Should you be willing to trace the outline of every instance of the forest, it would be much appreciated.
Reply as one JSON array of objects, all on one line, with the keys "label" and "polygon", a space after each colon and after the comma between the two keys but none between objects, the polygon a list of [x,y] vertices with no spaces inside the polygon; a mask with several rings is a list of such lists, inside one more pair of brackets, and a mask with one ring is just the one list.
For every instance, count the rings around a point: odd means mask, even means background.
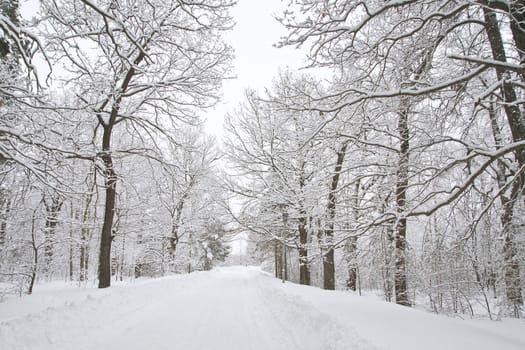
[{"label": "forest", "polygon": [[204,133],[205,116],[221,99],[221,83],[234,75],[234,51],[223,35],[236,25],[231,13],[236,0],[38,0],[39,14],[30,19],[22,18],[19,0],[0,1],[0,296],[30,294],[37,284],[66,279],[81,286],[95,280],[99,288],[108,288],[113,281],[207,270],[227,260],[234,235],[245,234],[250,264],[259,264],[280,279],[324,289],[379,294],[386,301],[448,314],[522,317],[525,282],[525,104],[525,0],[288,0],[286,9],[275,18],[283,27],[275,46],[304,49],[307,66],[282,70],[263,91],[248,88],[237,107],[226,114],[222,141]]}]

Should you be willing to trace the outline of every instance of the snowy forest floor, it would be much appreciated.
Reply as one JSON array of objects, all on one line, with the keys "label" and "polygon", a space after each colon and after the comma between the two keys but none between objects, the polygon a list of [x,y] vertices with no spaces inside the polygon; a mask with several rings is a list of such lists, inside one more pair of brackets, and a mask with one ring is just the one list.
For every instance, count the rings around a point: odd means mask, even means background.
[{"label": "snowy forest floor", "polygon": [[323,350],[334,349],[448,349],[525,349],[525,322],[521,320],[505,320],[501,321],[453,319],[391,304],[366,297],[360,297],[348,292],[328,291],[281,282],[256,268],[244,267],[228,267],[211,271],[141,281],[100,290],[87,288],[40,288],[31,296],[10,299],[0,304],[0,349],[10,350],[21,349],[110,349],[114,350],[151,349],[157,350],[166,349],[240,349],[288,350],[301,349]]}]

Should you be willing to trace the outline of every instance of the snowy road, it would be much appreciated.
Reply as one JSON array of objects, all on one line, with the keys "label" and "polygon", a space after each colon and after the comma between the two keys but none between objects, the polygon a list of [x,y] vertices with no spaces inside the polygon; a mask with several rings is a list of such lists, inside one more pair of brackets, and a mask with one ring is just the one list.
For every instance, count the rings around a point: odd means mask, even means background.
[{"label": "snowy road", "polygon": [[[292,300],[285,295],[278,295],[276,290],[262,280],[258,274],[248,270],[230,269],[216,273],[197,276],[191,284],[180,290],[175,289],[158,297],[152,295],[135,310],[124,315],[125,319],[115,327],[115,332],[104,343],[111,349],[233,349],[260,350],[329,349],[342,349],[346,347],[328,345],[337,343],[319,336],[319,331],[323,329],[322,321],[330,321],[319,316],[311,320],[312,315],[310,310],[301,321],[301,311],[305,306]],[[130,336],[140,331],[141,337]],[[320,333],[327,336],[333,333]],[[331,326],[335,335],[336,328]],[[171,289],[168,284],[166,292]]]},{"label": "snowy road", "polygon": [[284,293],[268,282],[270,278],[253,269],[241,268],[229,268],[207,273],[197,273],[187,276],[170,277],[130,287],[115,287],[105,290],[90,290],[74,297],[75,301],[61,302],[51,290],[43,303],[57,304],[21,317],[3,321],[0,325],[0,349],[124,349],[128,350],[193,349],[293,350],[298,349],[368,349],[373,347],[362,347],[356,338],[349,343],[344,341],[343,329],[327,317],[306,304]]},{"label": "snowy road", "polygon": [[53,289],[41,291],[30,297],[10,300],[0,305],[0,350],[30,349],[77,349],[148,350],[175,349],[179,350],[208,349],[270,350],[389,349],[448,349],[523,349],[525,344],[524,336],[513,336],[515,332],[523,334],[525,324],[521,321],[504,325],[513,329],[498,330],[496,322],[489,324],[490,331],[458,321],[363,298],[340,292],[328,292],[317,289],[281,283],[253,268],[236,267],[135,283],[103,290],[91,289]]}]

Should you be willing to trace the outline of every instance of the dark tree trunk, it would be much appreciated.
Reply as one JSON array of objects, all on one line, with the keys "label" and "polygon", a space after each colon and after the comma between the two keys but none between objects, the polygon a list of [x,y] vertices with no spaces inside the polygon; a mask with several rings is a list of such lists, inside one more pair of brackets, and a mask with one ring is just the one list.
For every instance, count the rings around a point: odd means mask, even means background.
[{"label": "dark tree trunk", "polygon": [[[354,291],[358,290],[357,289],[357,236],[352,236],[346,241],[345,248],[345,258],[347,266],[347,272],[348,274],[346,284],[347,289]],[[353,205],[352,216],[353,221],[357,222],[359,219],[359,213],[358,209],[360,204],[360,191],[361,183],[359,179],[355,182],[352,204]]]},{"label": "dark tree trunk", "polygon": [[323,288],[329,290],[335,290],[335,271],[334,254],[333,239],[335,223],[334,223],[336,212],[336,190],[337,192],[343,162],[345,157],[347,148],[349,141],[345,141],[337,153],[337,157],[328,197],[328,221],[327,228],[324,233],[326,252],[323,257]]},{"label": "dark tree trunk", "polygon": [[62,207],[63,201],[58,195],[51,197],[51,203],[47,203],[44,197],[44,202],[46,210],[46,218],[44,231],[45,239],[44,253],[45,263],[45,272],[48,278],[51,272],[51,267],[53,259],[54,251],[56,228],[58,221],[58,216]]},{"label": "dark tree trunk", "polygon": [[35,222],[36,220],[35,215],[35,211],[32,216],[31,237],[31,244],[33,256],[33,264],[30,276],[30,279],[28,289],[28,294],[32,294],[34,286],[36,279],[38,268],[38,262],[39,247],[36,242],[36,233]]},{"label": "dark tree trunk", "polygon": [[274,257],[275,277],[279,279],[283,279],[283,260],[282,243],[275,239],[274,244]]},{"label": "dark tree trunk", "polygon": [[[520,270],[519,261],[512,225],[515,204],[518,198],[522,195],[524,178],[522,173],[512,185],[511,193],[509,197],[502,195],[501,198],[503,209],[501,220],[503,227],[504,244],[503,247],[504,271],[507,301],[513,306],[516,313],[523,303],[522,292],[520,278]],[[503,76],[507,73],[499,67],[496,71],[498,79],[502,81],[501,89],[503,97],[504,109],[511,132],[513,141],[518,142],[525,139],[525,121],[518,104],[515,103],[517,99],[517,95],[512,84]],[[505,63],[507,60],[499,25],[495,12],[488,8],[484,8],[485,19],[486,23],[486,30],[494,59]],[[516,45],[521,51],[524,41],[521,27],[523,23],[515,23],[511,25]],[[525,150],[517,150],[515,156],[520,168],[525,165]],[[515,2],[523,9],[523,1]],[[513,13],[513,16],[523,16],[524,14]]]},{"label": "dark tree trunk", "polygon": [[84,242],[82,240],[80,248],[79,261],[79,281],[83,281],[87,280],[87,268],[88,270],[87,261],[87,257],[86,250],[87,248]]},{"label": "dark tree trunk", "polygon": [[122,281],[123,279],[124,270],[125,260],[125,252],[126,254],[125,248],[125,244],[126,242],[125,237],[126,237],[125,234],[122,238],[122,246],[120,264],[120,271],[119,280]]},{"label": "dark tree trunk", "polygon": [[189,197],[192,189],[196,183],[196,176],[191,176],[186,190],[179,200],[176,207],[170,210],[171,218],[171,233],[168,240],[169,242],[168,250],[170,261],[170,265],[174,273],[174,263],[175,253],[181,236],[179,233],[179,229],[181,226],[181,219],[185,204]]},{"label": "dark tree trunk", "polygon": [[86,197],[83,210],[80,234],[80,241],[79,264],[79,280],[84,281],[88,279],[88,255],[89,243],[91,236],[91,228],[89,227],[90,215],[90,209],[91,203],[93,196],[95,181],[93,181],[90,194],[89,192]]},{"label": "dark tree trunk", "polygon": [[307,248],[308,238],[308,233],[306,227],[306,218],[307,217],[303,216],[299,218],[298,232],[299,230],[299,250],[298,248],[299,256],[299,263],[300,265],[299,270],[299,275],[300,279],[299,280],[300,284],[306,285],[310,285],[311,281],[310,280],[310,272],[308,258],[308,252]]},{"label": "dark tree trunk", "polygon": [[174,266],[173,266],[175,255],[176,250],[180,239],[179,232],[180,223],[182,212],[184,205],[184,200],[181,200],[178,205],[174,212],[172,212],[171,233],[169,239],[169,243],[168,250],[170,261],[170,265],[172,265],[172,272],[174,272]]},{"label": "dark tree trunk", "polygon": [[173,262],[178,244],[179,242],[178,228],[178,224],[174,222],[172,224],[171,230],[171,234],[169,238],[169,244],[168,251],[170,258],[170,262]]},{"label": "dark tree trunk", "polygon": [[74,209],[74,207],[73,202],[70,203],[71,207],[70,216],[72,220],[72,223],[70,224],[69,241],[69,280],[72,281],[74,280],[74,245],[73,243],[74,241],[73,236],[74,238],[73,221],[78,222],[80,218],[79,217],[78,211]]},{"label": "dark tree trunk", "polygon": [[[520,63],[523,64],[525,63],[525,0],[518,0],[511,2],[510,15],[511,13],[511,23],[510,25],[513,37],[520,59]],[[522,73],[522,79],[525,79],[525,73]]]},{"label": "dark tree trunk", "polygon": [[288,267],[287,250],[287,246],[283,245],[283,273],[282,271],[283,277],[283,282],[288,280]]},{"label": "dark tree trunk", "polygon": [[[478,1],[486,8],[496,9],[510,14],[510,27],[514,43],[519,55],[521,63],[523,64],[525,59],[525,0],[504,1],[484,0]],[[494,14],[493,10],[488,11],[485,9],[485,17],[489,13]],[[521,76],[525,79],[525,72],[521,72]],[[497,36],[502,37],[498,33]]]},{"label": "dark tree trunk", "polygon": [[116,185],[117,179],[113,164],[110,145],[112,128],[112,124],[108,124],[107,126],[104,126],[103,143],[103,153],[101,157],[104,163],[105,169],[105,201],[104,218],[101,236],[99,258],[98,274],[99,282],[98,288],[105,288],[110,286],[111,282],[111,251],[113,223],[114,218],[116,194]]},{"label": "dark tree trunk", "polygon": [[[504,108],[511,131],[513,141],[516,142],[521,141],[525,139],[525,122],[522,114],[520,110],[519,105],[515,103],[517,99],[515,90],[511,82],[504,78],[505,71],[499,67],[496,71],[498,79],[502,81],[502,89]],[[494,60],[503,62],[507,62],[505,49],[503,44],[503,40],[500,32],[497,18],[495,13],[489,9],[484,8],[485,13],[486,29]],[[516,153],[520,165],[525,164],[525,151],[520,151]]]},{"label": "dark tree trunk", "polygon": [[354,291],[358,290],[357,289],[357,237],[350,237],[347,241],[345,247],[345,255],[347,265],[347,269],[348,273],[346,284],[347,289]]},{"label": "dark tree trunk", "polygon": [[514,184],[511,194],[511,198],[505,201],[502,196],[503,208],[503,212],[501,219],[503,226],[503,233],[504,241],[503,248],[504,270],[504,275],[506,298],[513,308],[514,317],[519,317],[519,310],[523,303],[520,275],[520,261],[518,253],[518,250],[514,241],[513,217],[514,211],[514,203],[522,189],[520,185]]},{"label": "dark tree trunk", "polygon": [[8,192],[4,190],[0,189],[0,246],[2,246],[6,243],[7,235],[7,222],[9,217],[11,205],[11,201]]},{"label": "dark tree trunk", "polygon": [[408,185],[409,142],[408,115],[408,109],[404,108],[398,115],[398,129],[400,140],[400,146],[397,173],[397,178],[395,194],[396,194],[397,221],[395,225],[395,239],[394,262],[395,269],[394,276],[394,283],[396,303],[401,305],[410,306],[407,289],[406,254],[406,244],[407,222],[404,212],[406,207],[406,192]]},{"label": "dark tree trunk", "polygon": [[383,274],[383,285],[386,302],[387,301],[392,303],[393,295],[392,271],[392,267],[394,239],[394,235],[393,226],[391,225],[385,228],[385,238],[381,237],[381,242],[383,246],[384,261],[384,265],[382,270]]}]

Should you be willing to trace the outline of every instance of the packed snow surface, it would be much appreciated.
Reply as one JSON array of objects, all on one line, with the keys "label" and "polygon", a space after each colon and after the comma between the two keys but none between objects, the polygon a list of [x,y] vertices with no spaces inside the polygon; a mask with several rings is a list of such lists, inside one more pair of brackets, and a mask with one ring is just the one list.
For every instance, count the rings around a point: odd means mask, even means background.
[{"label": "packed snow surface", "polygon": [[525,322],[518,320],[490,321],[453,319],[354,295],[347,292],[329,292],[315,288],[283,283],[255,268],[233,267],[146,281],[139,281],[102,290],[86,288],[40,288],[34,295],[6,301],[0,304],[0,350],[30,349],[77,349],[147,350],[176,349],[180,350],[205,349],[273,350],[386,349],[418,350],[423,349],[469,350],[525,349]]}]

